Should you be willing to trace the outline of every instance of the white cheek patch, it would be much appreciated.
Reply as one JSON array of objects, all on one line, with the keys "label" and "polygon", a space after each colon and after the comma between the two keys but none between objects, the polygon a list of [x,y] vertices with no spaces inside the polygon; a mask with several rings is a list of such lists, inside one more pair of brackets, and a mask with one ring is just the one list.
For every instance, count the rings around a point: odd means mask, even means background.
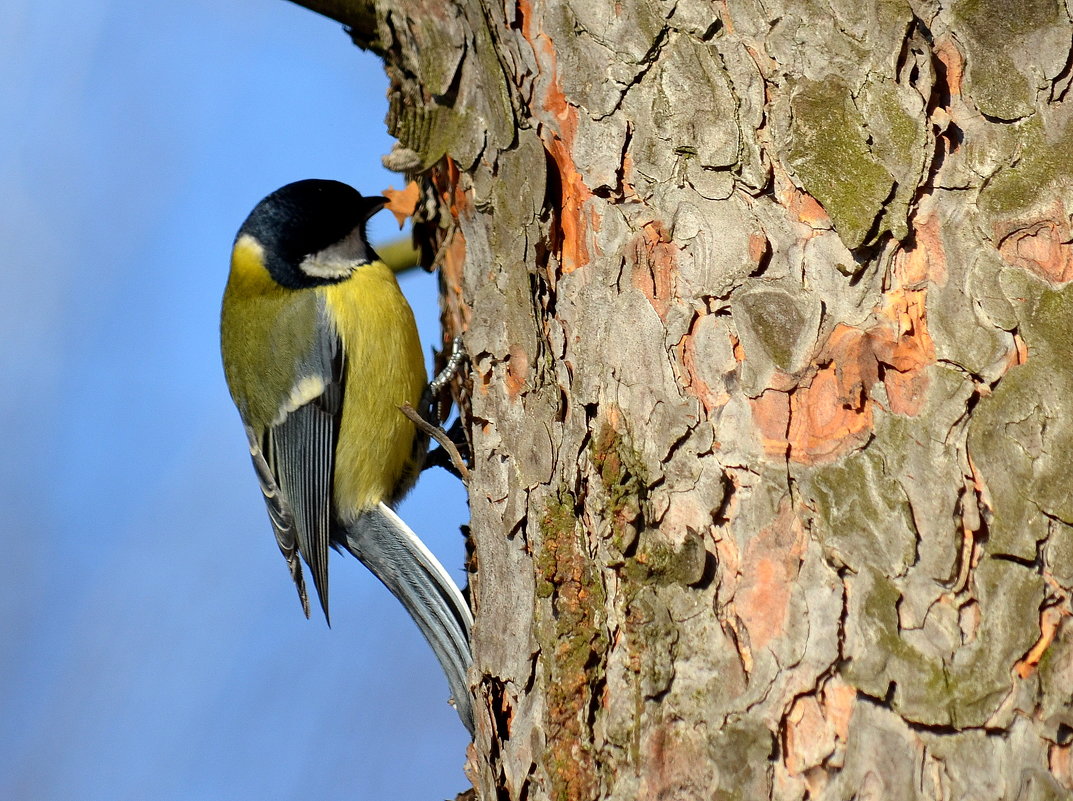
[{"label": "white cheek patch", "polygon": [[309,277],[326,279],[338,279],[347,277],[355,268],[369,262],[368,250],[362,226],[357,226],[343,239],[316,253],[307,256],[299,265],[299,269]]},{"label": "white cheek patch", "polygon": [[276,419],[272,423],[272,427],[280,424],[286,416],[323,394],[326,388],[326,384],[321,378],[314,376],[308,376],[303,378],[293,387],[287,400],[279,412]]}]

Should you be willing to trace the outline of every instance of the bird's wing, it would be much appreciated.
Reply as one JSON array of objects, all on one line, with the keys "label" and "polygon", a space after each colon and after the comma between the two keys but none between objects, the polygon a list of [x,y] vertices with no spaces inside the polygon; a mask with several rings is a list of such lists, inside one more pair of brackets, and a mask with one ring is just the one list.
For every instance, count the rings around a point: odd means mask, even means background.
[{"label": "bird's wing", "polygon": [[387,505],[380,503],[337,531],[335,540],[368,567],[405,607],[433,649],[446,675],[459,716],[469,731],[473,733],[473,714],[467,675],[472,660],[469,643],[472,615],[462,594],[442,565],[417,536]]},{"label": "bird's wing", "polygon": [[[293,534],[285,531],[282,538],[270,502],[269,509],[279,542],[304,600],[300,567],[294,555],[294,544],[309,567],[326,619],[328,619],[328,562],[334,458],[342,401],[343,358],[341,344],[333,328],[321,318],[312,352],[302,366],[289,398],[281,410],[278,420],[265,431],[262,445],[268,472],[278,485],[280,505],[288,512]],[[308,602],[302,601],[308,617]]]},{"label": "bird's wing", "polygon": [[310,611],[307,593],[298,554],[298,534],[294,519],[289,506],[264,455],[259,439],[251,427],[246,426],[252,460],[266,504],[278,545],[286,560],[293,580],[296,586],[305,615],[309,617]]}]

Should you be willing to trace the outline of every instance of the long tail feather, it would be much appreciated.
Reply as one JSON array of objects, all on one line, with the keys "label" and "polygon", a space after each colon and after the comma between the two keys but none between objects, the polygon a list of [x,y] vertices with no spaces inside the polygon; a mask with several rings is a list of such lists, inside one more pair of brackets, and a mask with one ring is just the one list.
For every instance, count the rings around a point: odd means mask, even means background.
[{"label": "long tail feather", "polygon": [[367,511],[345,528],[337,539],[348,551],[366,565],[407,609],[434,651],[446,675],[460,718],[469,731],[473,733],[473,717],[467,675],[472,659],[469,644],[472,615],[460,591],[444,568],[410,528],[388,507],[383,503]]}]

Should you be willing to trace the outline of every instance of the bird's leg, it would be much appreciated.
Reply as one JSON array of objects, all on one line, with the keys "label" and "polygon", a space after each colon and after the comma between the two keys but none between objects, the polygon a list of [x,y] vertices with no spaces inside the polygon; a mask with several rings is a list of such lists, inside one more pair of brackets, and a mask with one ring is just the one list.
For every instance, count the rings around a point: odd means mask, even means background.
[{"label": "bird's leg", "polygon": [[[462,421],[459,417],[446,432],[440,425],[436,426],[443,436],[434,436],[439,446],[426,456],[426,465],[438,464],[464,481],[468,479],[469,445],[462,425]],[[434,420],[438,422],[443,416],[444,411],[439,404],[442,390],[455,378],[467,354],[460,334],[453,339],[451,353],[444,367],[429,384],[429,390],[436,408],[431,410],[435,415]]]},{"label": "bird's leg", "polygon": [[431,421],[438,423],[442,410],[439,406],[439,397],[445,386],[454,378],[467,355],[460,334],[453,339],[451,354],[445,366],[429,383],[427,390],[430,396],[431,402],[435,404],[436,408],[427,410],[430,414],[435,411],[435,417],[430,417]]},{"label": "bird's leg", "polygon": [[420,431],[437,442],[438,446],[426,455],[422,469],[434,466],[442,467],[466,482],[468,478],[468,463],[469,449],[460,418],[447,431],[438,424],[444,412],[439,403],[442,391],[457,373],[466,356],[460,335],[453,340],[451,354],[444,368],[430,381],[422,395],[420,412],[408,407],[402,408],[405,415],[413,421]]}]

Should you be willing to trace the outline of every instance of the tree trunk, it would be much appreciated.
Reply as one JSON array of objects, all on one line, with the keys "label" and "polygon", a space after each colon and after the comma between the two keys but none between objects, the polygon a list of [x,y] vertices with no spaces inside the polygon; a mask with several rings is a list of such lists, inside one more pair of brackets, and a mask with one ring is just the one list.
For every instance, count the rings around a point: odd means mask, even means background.
[{"label": "tree trunk", "polygon": [[1073,793],[1073,424],[1073,175],[1070,9],[1057,2],[845,0],[520,0],[516,3],[371,0],[320,4],[384,59],[392,82],[389,127],[401,144],[387,160],[422,187],[416,228],[442,272],[446,336],[462,331],[472,362],[463,400],[475,455],[470,489],[477,733],[468,766],[480,799],[1050,799]]}]

